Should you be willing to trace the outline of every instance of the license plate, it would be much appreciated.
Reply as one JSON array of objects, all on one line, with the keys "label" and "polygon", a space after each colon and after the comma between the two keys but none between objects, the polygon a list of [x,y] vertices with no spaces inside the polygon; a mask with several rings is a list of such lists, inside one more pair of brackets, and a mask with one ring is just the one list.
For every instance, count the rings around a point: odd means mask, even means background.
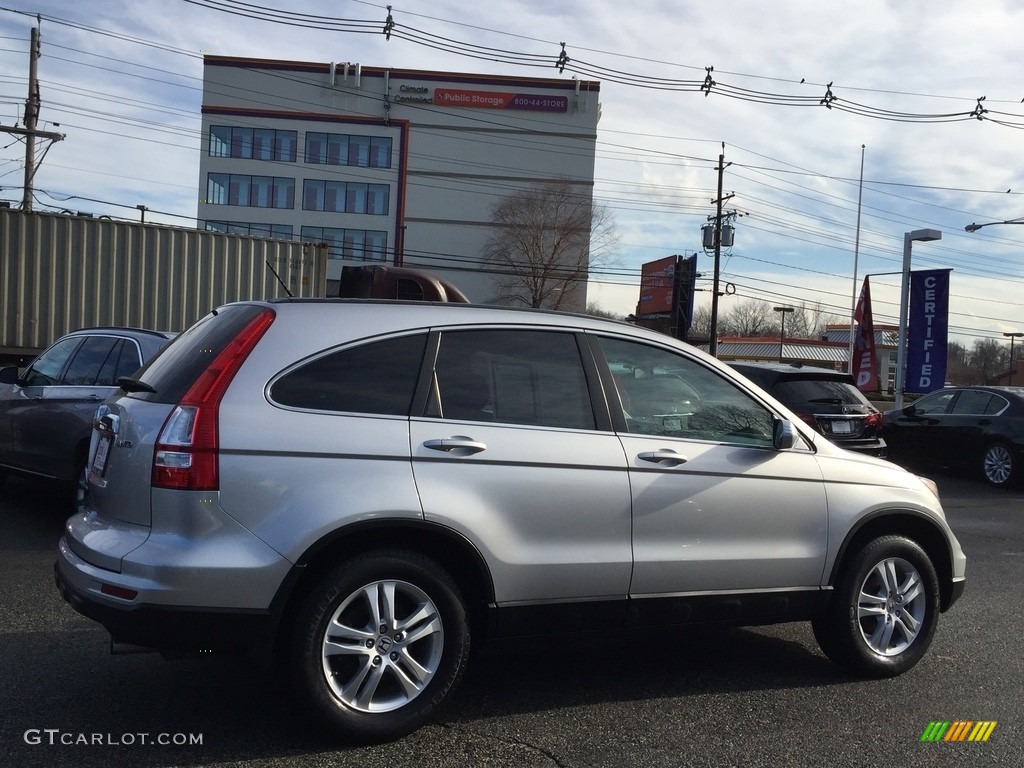
[{"label": "license plate", "polygon": [[833,434],[849,434],[853,431],[851,422],[843,420],[845,421],[832,421],[832,430]]},{"label": "license plate", "polygon": [[112,440],[110,436],[106,435],[102,435],[99,439],[92,463],[91,467],[91,471],[95,474],[103,476]]}]

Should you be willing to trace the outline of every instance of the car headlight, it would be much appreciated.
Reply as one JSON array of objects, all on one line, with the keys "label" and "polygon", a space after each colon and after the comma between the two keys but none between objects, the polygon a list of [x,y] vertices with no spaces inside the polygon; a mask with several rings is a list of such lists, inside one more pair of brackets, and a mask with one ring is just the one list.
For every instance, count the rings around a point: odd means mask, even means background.
[{"label": "car headlight", "polygon": [[918,479],[932,492],[936,499],[940,499],[938,488],[936,483],[932,480],[926,477],[918,476]]}]

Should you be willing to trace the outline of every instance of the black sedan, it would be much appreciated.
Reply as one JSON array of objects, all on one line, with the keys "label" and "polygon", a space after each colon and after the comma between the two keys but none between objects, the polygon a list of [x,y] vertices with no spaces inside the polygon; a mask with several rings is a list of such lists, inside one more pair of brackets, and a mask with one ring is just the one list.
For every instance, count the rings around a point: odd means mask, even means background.
[{"label": "black sedan", "polygon": [[960,468],[979,473],[992,485],[1003,487],[1016,483],[1024,474],[1024,388],[1012,387],[978,387],[946,388],[929,394],[901,409],[884,413],[884,434],[891,460],[908,465],[947,468]]}]

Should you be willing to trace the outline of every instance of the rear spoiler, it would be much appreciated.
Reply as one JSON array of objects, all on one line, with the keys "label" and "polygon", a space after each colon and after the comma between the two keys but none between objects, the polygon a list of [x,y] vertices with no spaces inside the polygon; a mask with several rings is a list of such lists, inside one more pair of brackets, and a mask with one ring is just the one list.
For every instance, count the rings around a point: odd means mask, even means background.
[{"label": "rear spoiler", "polygon": [[373,298],[458,303],[470,303],[468,297],[459,289],[449,282],[422,270],[408,268],[384,266],[366,266],[362,267],[343,267],[339,287],[338,296],[342,298]]}]

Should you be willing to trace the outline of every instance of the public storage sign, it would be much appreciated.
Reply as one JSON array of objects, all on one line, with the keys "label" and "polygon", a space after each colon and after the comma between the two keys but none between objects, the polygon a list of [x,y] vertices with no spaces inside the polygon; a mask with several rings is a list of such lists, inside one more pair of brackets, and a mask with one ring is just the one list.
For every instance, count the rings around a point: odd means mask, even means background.
[{"label": "public storage sign", "polygon": [[555,96],[544,94],[530,94],[459,89],[435,88],[433,103],[440,106],[558,112],[568,112],[568,98],[564,96]]}]

